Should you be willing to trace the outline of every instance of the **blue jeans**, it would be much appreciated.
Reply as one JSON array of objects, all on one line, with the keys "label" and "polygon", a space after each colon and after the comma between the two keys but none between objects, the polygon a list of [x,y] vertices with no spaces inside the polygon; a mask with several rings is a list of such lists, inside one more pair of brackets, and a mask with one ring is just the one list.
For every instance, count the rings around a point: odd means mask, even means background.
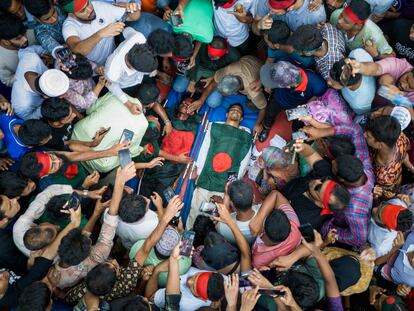
[{"label": "blue jeans", "polygon": [[127,26],[133,27],[136,31],[140,32],[147,38],[149,34],[153,31],[157,29],[162,29],[171,33],[172,31],[172,26],[165,22],[160,18],[152,14],[146,12],[142,12],[140,17],[137,21],[127,22]]}]

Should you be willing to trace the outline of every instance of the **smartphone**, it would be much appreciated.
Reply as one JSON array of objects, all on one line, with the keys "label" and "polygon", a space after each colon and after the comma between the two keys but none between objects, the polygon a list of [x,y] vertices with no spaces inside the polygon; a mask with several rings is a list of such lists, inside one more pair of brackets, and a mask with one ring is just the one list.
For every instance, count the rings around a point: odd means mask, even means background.
[{"label": "smartphone", "polygon": [[[127,149],[119,151],[118,155],[119,155],[120,164],[122,168],[126,166],[132,161],[129,149]],[[134,135],[135,134],[131,131],[127,129],[124,129],[120,139],[120,143],[122,143],[126,141],[127,140],[131,142]]]},{"label": "smartphone", "polygon": [[166,201],[167,202],[168,202],[175,196],[175,192],[172,187],[167,187],[163,192],[164,197]]},{"label": "smartphone", "polygon": [[300,108],[295,108],[286,110],[287,120],[290,121],[298,119],[302,117],[308,116],[308,113],[307,108],[302,108],[302,107]]},{"label": "smartphone", "polygon": [[57,57],[67,69],[71,70],[77,67],[77,64],[70,49],[66,47],[65,47],[56,51],[56,55]]},{"label": "smartphone", "polygon": [[218,216],[218,212],[217,207],[214,203],[210,202],[203,202],[200,207],[200,211],[208,216]]},{"label": "smartphone", "polygon": [[80,205],[81,201],[81,197],[75,192],[73,192],[68,202],[68,209],[72,209],[77,210]]},{"label": "smartphone", "polygon": [[239,286],[240,288],[245,287],[251,287],[254,285],[246,278],[248,277],[244,277],[240,276],[239,279]]},{"label": "smartphone", "polygon": [[170,17],[171,24],[174,26],[181,26],[183,24],[183,20],[179,14],[172,14]]},{"label": "smartphone", "polygon": [[301,139],[306,140],[310,138],[302,131],[297,131],[292,133],[292,141],[296,141],[297,139]]},{"label": "smartphone", "polygon": [[107,188],[106,189],[102,195],[102,201],[104,202],[108,201],[112,198],[113,190],[113,186],[112,184],[108,184]]},{"label": "smartphone", "polygon": [[120,22],[124,23],[128,18],[131,13],[129,12],[125,12],[121,17],[119,21]]},{"label": "smartphone", "polygon": [[227,182],[230,182],[231,183],[237,180],[238,179],[237,172],[232,171],[228,171],[230,172],[227,172]]},{"label": "smartphone", "polygon": [[260,294],[274,296],[284,296],[285,294],[285,292],[277,289],[259,288],[258,293]]},{"label": "smartphone", "polygon": [[181,256],[185,256],[188,257],[191,255],[192,247],[194,241],[195,233],[194,231],[185,230],[183,233],[181,240],[180,253]]},{"label": "smartphone", "polygon": [[308,242],[312,242],[316,239],[315,238],[312,225],[309,223],[305,223],[299,227],[299,231],[300,231],[304,239]]}]

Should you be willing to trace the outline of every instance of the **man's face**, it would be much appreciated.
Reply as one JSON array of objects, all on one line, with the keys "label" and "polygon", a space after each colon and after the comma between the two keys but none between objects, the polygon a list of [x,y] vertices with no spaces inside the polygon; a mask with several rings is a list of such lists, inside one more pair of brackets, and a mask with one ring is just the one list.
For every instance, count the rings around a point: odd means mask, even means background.
[{"label": "man's face", "polygon": [[0,195],[0,196],[2,200],[2,204],[0,207],[1,212],[3,213],[8,220],[12,220],[17,214],[20,210],[20,205],[17,200],[16,198],[10,199],[6,196],[4,195]]},{"label": "man's face", "polygon": [[22,3],[20,0],[12,0],[11,3],[11,5],[8,10],[9,13],[14,15],[19,18],[19,19],[24,20],[26,17],[23,4]]},{"label": "man's face", "polygon": [[344,2],[343,0],[326,0],[326,4],[329,9],[333,11],[334,10],[341,8],[343,6]]},{"label": "man's face", "polygon": [[196,287],[197,281],[200,276],[202,272],[201,272],[194,274],[192,277],[188,278],[186,283],[188,288],[189,288],[192,294],[196,297],[198,297],[196,290]]},{"label": "man's face", "polygon": [[226,116],[227,116],[227,120],[235,122],[240,122],[242,119],[243,112],[241,108],[242,107],[237,106],[233,106],[228,112]]},{"label": "man's face", "polygon": [[269,3],[269,5],[270,13],[274,15],[284,15],[291,11],[297,10],[297,9],[301,8],[304,3],[304,0],[296,0],[292,5],[285,9],[280,9],[276,10],[271,7]]},{"label": "man's face", "polygon": [[382,216],[384,209],[386,206],[386,204],[380,204],[379,206],[372,208],[372,212],[371,210],[372,216],[375,222],[379,224],[383,224]]},{"label": "man's face", "polygon": [[48,13],[44,15],[39,18],[35,18],[41,23],[44,24],[55,25],[58,21],[58,15],[53,5],[52,4],[51,8]]},{"label": "man's face", "polygon": [[59,171],[63,164],[63,160],[54,153],[49,153],[48,155],[50,159],[51,163],[49,171],[49,175],[52,174],[56,173]]},{"label": "man's face", "polygon": [[192,101],[191,99],[184,99],[180,105],[179,106],[176,113],[178,119],[182,121],[186,121],[189,117],[189,116],[195,114],[192,112],[193,113],[188,113],[188,109],[190,104]]},{"label": "man's face", "polygon": [[339,17],[337,24],[338,29],[345,31],[348,31],[353,29],[353,28],[356,24],[350,19],[347,16],[343,11]]},{"label": "man's face", "polygon": [[69,114],[67,116],[60,120],[55,122],[51,122],[52,127],[54,127],[59,128],[64,126],[68,124],[71,124],[76,117],[76,115],[73,110],[71,106],[70,106],[69,110]]},{"label": "man's face", "polygon": [[16,49],[22,49],[27,47],[28,45],[28,39],[25,31],[25,33],[18,36],[12,39],[8,40],[11,46]]},{"label": "man's face", "polygon": [[414,77],[411,71],[409,71],[401,76],[398,81],[397,84],[397,86],[401,91],[406,92],[414,92]]},{"label": "man's face", "polygon": [[374,149],[378,149],[379,148],[379,144],[378,143],[370,131],[365,131],[364,136],[369,146],[370,147]]},{"label": "man's face", "polygon": [[2,299],[7,291],[7,290],[9,286],[9,279],[10,275],[9,272],[5,271],[1,272],[0,273],[0,299]]},{"label": "man's face", "polygon": [[96,13],[92,4],[89,0],[83,9],[82,7],[82,9],[78,12],[73,14],[80,20],[83,21],[88,21],[86,22],[93,21],[96,17]]}]

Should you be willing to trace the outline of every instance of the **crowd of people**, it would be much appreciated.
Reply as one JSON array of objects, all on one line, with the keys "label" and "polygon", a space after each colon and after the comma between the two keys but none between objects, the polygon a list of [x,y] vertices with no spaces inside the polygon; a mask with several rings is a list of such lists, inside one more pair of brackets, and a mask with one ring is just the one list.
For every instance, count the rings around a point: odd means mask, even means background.
[{"label": "crowd of people", "polygon": [[105,311],[282,310],[358,310],[397,311],[414,310],[414,124],[414,1],[408,0],[0,0],[0,310],[24,311],[69,310]]}]

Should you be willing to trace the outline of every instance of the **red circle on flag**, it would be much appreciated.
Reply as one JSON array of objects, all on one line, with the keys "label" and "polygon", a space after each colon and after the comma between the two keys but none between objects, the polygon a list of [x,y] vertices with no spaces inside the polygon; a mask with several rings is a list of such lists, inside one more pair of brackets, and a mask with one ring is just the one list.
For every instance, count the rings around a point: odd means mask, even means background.
[{"label": "red circle on flag", "polygon": [[212,164],[213,170],[216,172],[224,172],[231,168],[232,166],[232,159],[227,153],[223,152],[219,152],[213,157]]}]

